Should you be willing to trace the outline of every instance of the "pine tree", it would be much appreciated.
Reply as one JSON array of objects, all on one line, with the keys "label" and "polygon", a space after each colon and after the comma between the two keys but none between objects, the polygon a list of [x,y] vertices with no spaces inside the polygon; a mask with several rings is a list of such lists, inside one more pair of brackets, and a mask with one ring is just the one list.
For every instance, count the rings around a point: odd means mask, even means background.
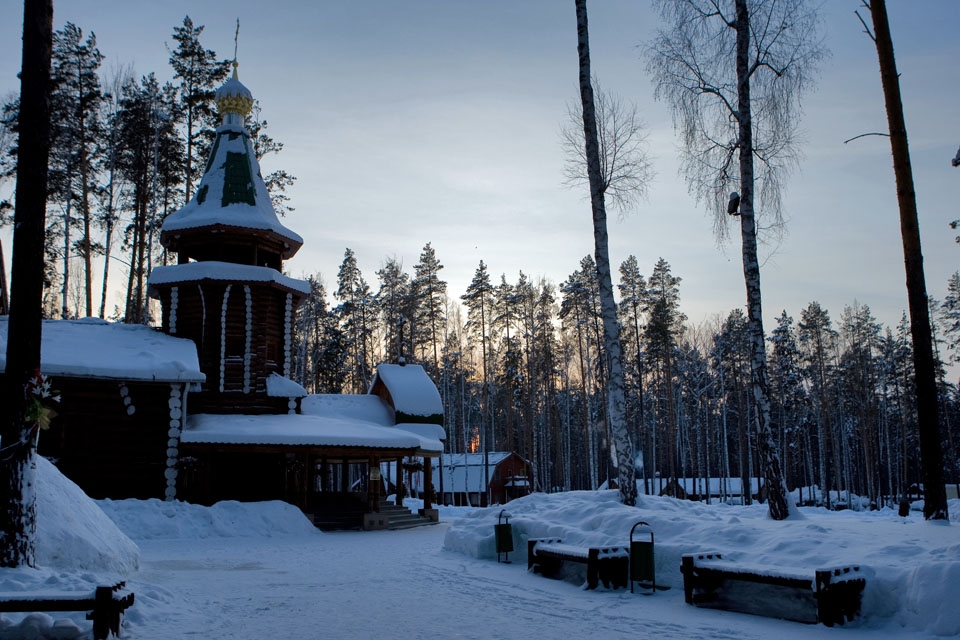
[{"label": "pine tree", "polygon": [[[439,278],[439,272],[444,268],[437,258],[434,250],[429,242],[423,248],[418,262],[414,267],[414,277],[411,284],[412,294],[415,301],[411,343],[418,353],[421,361],[429,365],[428,370],[436,374],[440,368],[440,348],[442,344],[443,328],[445,321],[445,299],[447,283]],[[428,353],[432,355],[432,362],[424,355]]]},{"label": "pine tree", "polygon": [[372,338],[376,323],[376,306],[374,298],[358,266],[354,252],[347,247],[338,274],[338,287],[334,295],[340,302],[336,310],[349,352],[348,381],[346,387],[349,393],[367,393],[372,377]]},{"label": "pine tree", "polygon": [[390,362],[403,362],[409,359],[409,321],[413,314],[409,275],[403,272],[401,264],[394,258],[390,258],[377,273],[380,283],[380,289],[376,296],[377,305],[381,313],[385,329],[385,342],[384,347],[385,359]]},{"label": "pine tree", "polygon": [[771,416],[779,442],[779,448],[789,486],[792,477],[794,486],[804,486],[812,483],[812,471],[807,478],[805,474],[811,454],[806,445],[809,440],[805,418],[806,395],[802,386],[801,356],[794,321],[784,310],[777,319],[777,325],[772,332],[769,341],[771,345],[769,361],[771,392]]},{"label": "pine tree", "polygon": [[190,200],[193,190],[192,185],[202,176],[202,162],[194,161],[209,156],[209,147],[214,138],[214,131],[218,124],[213,102],[215,90],[227,77],[230,67],[230,60],[217,61],[216,51],[203,48],[199,40],[205,26],[195,26],[189,16],[185,16],[182,26],[175,27],[172,36],[177,43],[177,49],[170,51],[169,62],[174,71],[174,79],[179,81],[177,88],[177,103],[185,130],[186,201]]},{"label": "pine tree", "polygon": [[12,277],[11,304],[6,351],[6,367],[0,391],[3,411],[0,415],[0,434],[4,448],[0,476],[0,567],[35,566],[36,500],[36,443],[32,432],[40,426],[28,418],[26,391],[41,369],[41,307],[47,171],[50,139],[50,74],[53,22],[52,0],[40,1],[27,0],[24,4],[24,21],[21,71],[20,75],[22,116],[19,120],[19,143],[21,148],[16,169],[17,180]]},{"label": "pine tree", "polygon": [[[245,125],[252,143],[257,160],[262,161],[264,157],[273,154],[279,154],[284,145],[266,133],[268,123],[262,116],[259,100],[255,100],[251,113],[247,115]],[[294,184],[297,178],[283,169],[278,169],[271,172],[264,177],[264,182],[270,195],[272,204],[275,211],[282,216],[295,210],[290,204],[290,200],[286,193],[286,189]]]},{"label": "pine tree", "polygon": [[679,310],[679,285],[681,278],[672,275],[669,263],[661,257],[654,267],[647,282],[646,294],[643,300],[643,310],[648,319],[644,334],[648,348],[650,366],[655,369],[658,386],[658,403],[662,410],[660,424],[664,425],[666,465],[669,478],[677,478],[677,433],[678,425],[676,412],[675,377],[673,366],[674,351],[686,317]]},{"label": "pine tree", "polygon": [[[64,317],[68,317],[69,258],[75,250],[83,260],[84,270],[83,298],[85,315],[93,316],[93,256],[103,251],[102,246],[93,239],[94,215],[91,198],[95,188],[95,168],[102,143],[103,130],[100,114],[104,99],[98,74],[103,57],[97,47],[95,34],[90,33],[84,42],[81,28],[68,22],[63,29],[54,33],[53,66],[53,100],[56,110],[56,146],[54,156],[61,159],[60,165],[63,173],[58,180],[62,198],[66,203],[63,227],[64,235],[63,288],[62,301]],[[75,200],[79,209],[78,222],[80,237],[71,243],[71,208]]]},{"label": "pine tree", "polygon": [[[490,404],[490,375],[489,358],[491,354],[489,333],[493,308],[493,290],[486,264],[481,260],[472,280],[465,293],[461,298],[468,310],[468,319],[465,327],[468,333],[479,339],[481,344],[482,372],[482,386],[483,408],[481,414],[481,444],[484,454],[484,463],[485,477],[489,477],[489,450],[497,445],[493,440],[494,429],[492,408]],[[487,505],[490,499],[488,488]]]},{"label": "pine tree", "polygon": [[812,302],[801,312],[801,319],[798,326],[800,343],[803,350],[804,362],[804,374],[810,388],[817,428],[818,456],[818,483],[823,494],[824,505],[829,509],[831,505],[831,487],[830,470],[835,468],[836,464],[828,464],[836,449],[833,445],[833,424],[832,418],[834,403],[832,399],[829,384],[833,369],[831,354],[835,351],[837,336],[836,331],[832,328],[829,313],[816,302]]},{"label": "pine tree", "polygon": [[642,450],[645,408],[644,387],[644,366],[645,355],[643,345],[643,306],[646,295],[646,281],[640,273],[637,258],[631,254],[620,266],[620,283],[618,289],[620,296],[619,312],[622,331],[622,345],[624,350],[626,403],[628,413],[634,425],[634,433],[635,449]]}]

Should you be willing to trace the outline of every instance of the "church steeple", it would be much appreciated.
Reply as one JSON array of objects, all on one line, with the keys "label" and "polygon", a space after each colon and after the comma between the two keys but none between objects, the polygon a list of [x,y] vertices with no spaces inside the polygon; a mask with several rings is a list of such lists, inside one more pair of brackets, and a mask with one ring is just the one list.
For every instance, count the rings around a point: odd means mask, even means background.
[{"label": "church steeple", "polygon": [[161,244],[178,254],[178,265],[155,267],[150,277],[150,293],[162,302],[162,329],[169,334],[192,339],[197,345],[201,369],[208,379],[200,392],[191,394],[191,407],[203,413],[285,413],[296,410],[296,399],[274,394],[266,381],[276,376],[290,377],[292,369],[293,335],[297,305],[310,291],[309,283],[283,275],[283,261],[295,254],[302,244],[301,237],[281,224],[273,208],[244,120],[254,105],[253,95],[239,80],[235,59],[233,74],[214,95],[222,118],[204,173],[194,198],[162,223]]},{"label": "church steeple", "polygon": [[[233,75],[216,91],[215,100],[223,121],[217,130],[212,152],[194,198],[183,208],[167,217],[162,226],[161,242],[167,249],[179,253],[179,262],[214,260],[271,267],[280,270],[280,261],[292,257],[303,243],[300,236],[281,224],[274,210],[248,133],[244,126],[244,118],[252,111],[254,100],[252,93],[239,79],[237,71],[238,64],[235,59]],[[225,247],[243,248],[224,252]]]}]

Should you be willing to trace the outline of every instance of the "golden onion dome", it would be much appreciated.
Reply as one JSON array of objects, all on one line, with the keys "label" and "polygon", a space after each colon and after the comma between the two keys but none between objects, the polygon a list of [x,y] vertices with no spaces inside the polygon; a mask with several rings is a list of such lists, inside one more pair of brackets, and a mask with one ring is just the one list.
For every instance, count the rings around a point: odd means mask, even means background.
[{"label": "golden onion dome", "polygon": [[215,100],[219,113],[223,116],[232,113],[239,114],[242,118],[251,112],[254,101],[252,94],[239,80],[237,70],[238,64],[235,60],[233,64],[234,68],[233,75],[215,92]]}]

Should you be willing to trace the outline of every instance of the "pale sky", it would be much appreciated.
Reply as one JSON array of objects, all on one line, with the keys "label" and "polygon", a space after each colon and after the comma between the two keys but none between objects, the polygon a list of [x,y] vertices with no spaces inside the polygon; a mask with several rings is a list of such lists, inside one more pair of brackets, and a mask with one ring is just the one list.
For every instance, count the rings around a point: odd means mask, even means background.
[{"label": "pale sky", "polygon": [[[96,34],[106,70],[130,62],[139,76],[154,70],[162,81],[171,78],[167,47],[185,14],[206,28],[200,41],[224,58],[232,57],[235,20],[240,18],[239,77],[260,101],[271,135],[286,145],[279,157],[264,160],[264,173],[281,166],[299,179],[289,194],[296,210],[282,221],[306,241],[287,269],[292,276],[320,273],[331,289],[346,246],[354,250],[367,281],[377,289],[376,271],[387,257],[397,257],[410,273],[425,243],[433,242],[451,298],[461,296],[482,259],[497,283],[502,272],[514,283],[519,271],[560,284],[594,248],[588,191],[562,187],[563,154],[558,133],[569,100],[578,100],[575,10],[573,0],[396,1],[308,2],[72,0],[55,5],[55,29],[70,21]],[[887,128],[875,50],[854,14],[861,0],[825,0],[827,59],[816,90],[804,102],[805,159],[786,185],[787,236],[760,267],[766,331],[783,308],[797,320],[802,309],[816,299],[838,320],[844,305],[867,304],[880,322],[894,327],[907,305],[898,214],[888,139],[872,136],[844,145],[844,139]],[[682,307],[692,324],[746,305],[738,235],[718,248],[706,208],[692,200],[677,173],[677,141],[666,104],[656,102],[640,49],[660,24],[649,3],[639,0],[592,0],[589,4],[593,71],[607,89],[636,102],[650,129],[650,150],[657,175],[646,199],[624,218],[610,215],[611,259],[616,268],[630,253],[636,255],[645,276],[662,256],[679,278]],[[960,3],[956,0],[888,0],[917,189],[928,292],[942,300],[948,277],[960,267],[960,247],[947,223],[960,217],[960,169],[949,166],[960,142],[960,69],[956,55]],[[0,96],[19,90],[22,2],[6,2],[0,12]],[[8,232],[3,239],[8,264],[11,252]]]}]

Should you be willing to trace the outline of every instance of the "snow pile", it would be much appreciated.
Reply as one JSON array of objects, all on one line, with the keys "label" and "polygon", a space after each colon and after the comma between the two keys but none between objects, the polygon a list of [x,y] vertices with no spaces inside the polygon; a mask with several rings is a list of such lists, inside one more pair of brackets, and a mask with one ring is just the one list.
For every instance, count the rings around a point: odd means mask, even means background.
[{"label": "snow pile", "polygon": [[[683,580],[679,570],[681,554],[702,551],[720,551],[726,559],[770,567],[771,571],[859,564],[867,579],[860,624],[871,626],[892,623],[900,627],[942,635],[960,635],[960,608],[956,607],[955,595],[960,589],[960,527],[927,522],[917,513],[901,519],[893,509],[873,512],[833,512],[818,508],[801,508],[801,515],[782,522],[771,521],[765,505],[739,506],[701,503],[640,495],[636,509],[621,505],[615,491],[533,495],[510,502],[507,506],[473,510],[454,522],[445,535],[444,548],[476,558],[496,560],[494,526],[502,510],[510,514],[517,563],[523,561],[528,538],[557,537],[572,545],[627,545],[631,527],[638,521],[648,522],[654,532],[657,583],[682,590]],[[952,522],[960,523],[960,500],[949,501]]]},{"label": "snow pile", "polygon": [[116,501],[104,500],[99,503],[104,512],[129,536],[137,541],[154,540],[247,537],[269,538],[288,535],[313,535],[319,532],[297,507],[281,501],[246,503],[234,501],[223,501],[207,507],[177,501],[169,502],[153,499],[143,501],[130,499]]},{"label": "snow pile", "polygon": [[140,560],[140,549],[117,526],[78,486],[61,474],[59,470],[45,458],[37,455],[37,521],[36,558],[39,566],[65,570],[82,570],[122,577],[137,571]]},{"label": "snow pile", "polygon": [[[37,568],[0,569],[0,593],[22,594],[26,592],[58,593],[76,593],[78,597],[86,597],[92,594],[96,586],[114,584],[139,570],[140,550],[89,497],[45,458],[37,456],[36,484],[37,492],[37,520],[36,553]],[[85,621],[85,612],[68,613],[57,612],[57,619],[44,613],[5,613],[0,623],[0,639],[45,638],[69,639],[89,637],[90,623]]]}]

